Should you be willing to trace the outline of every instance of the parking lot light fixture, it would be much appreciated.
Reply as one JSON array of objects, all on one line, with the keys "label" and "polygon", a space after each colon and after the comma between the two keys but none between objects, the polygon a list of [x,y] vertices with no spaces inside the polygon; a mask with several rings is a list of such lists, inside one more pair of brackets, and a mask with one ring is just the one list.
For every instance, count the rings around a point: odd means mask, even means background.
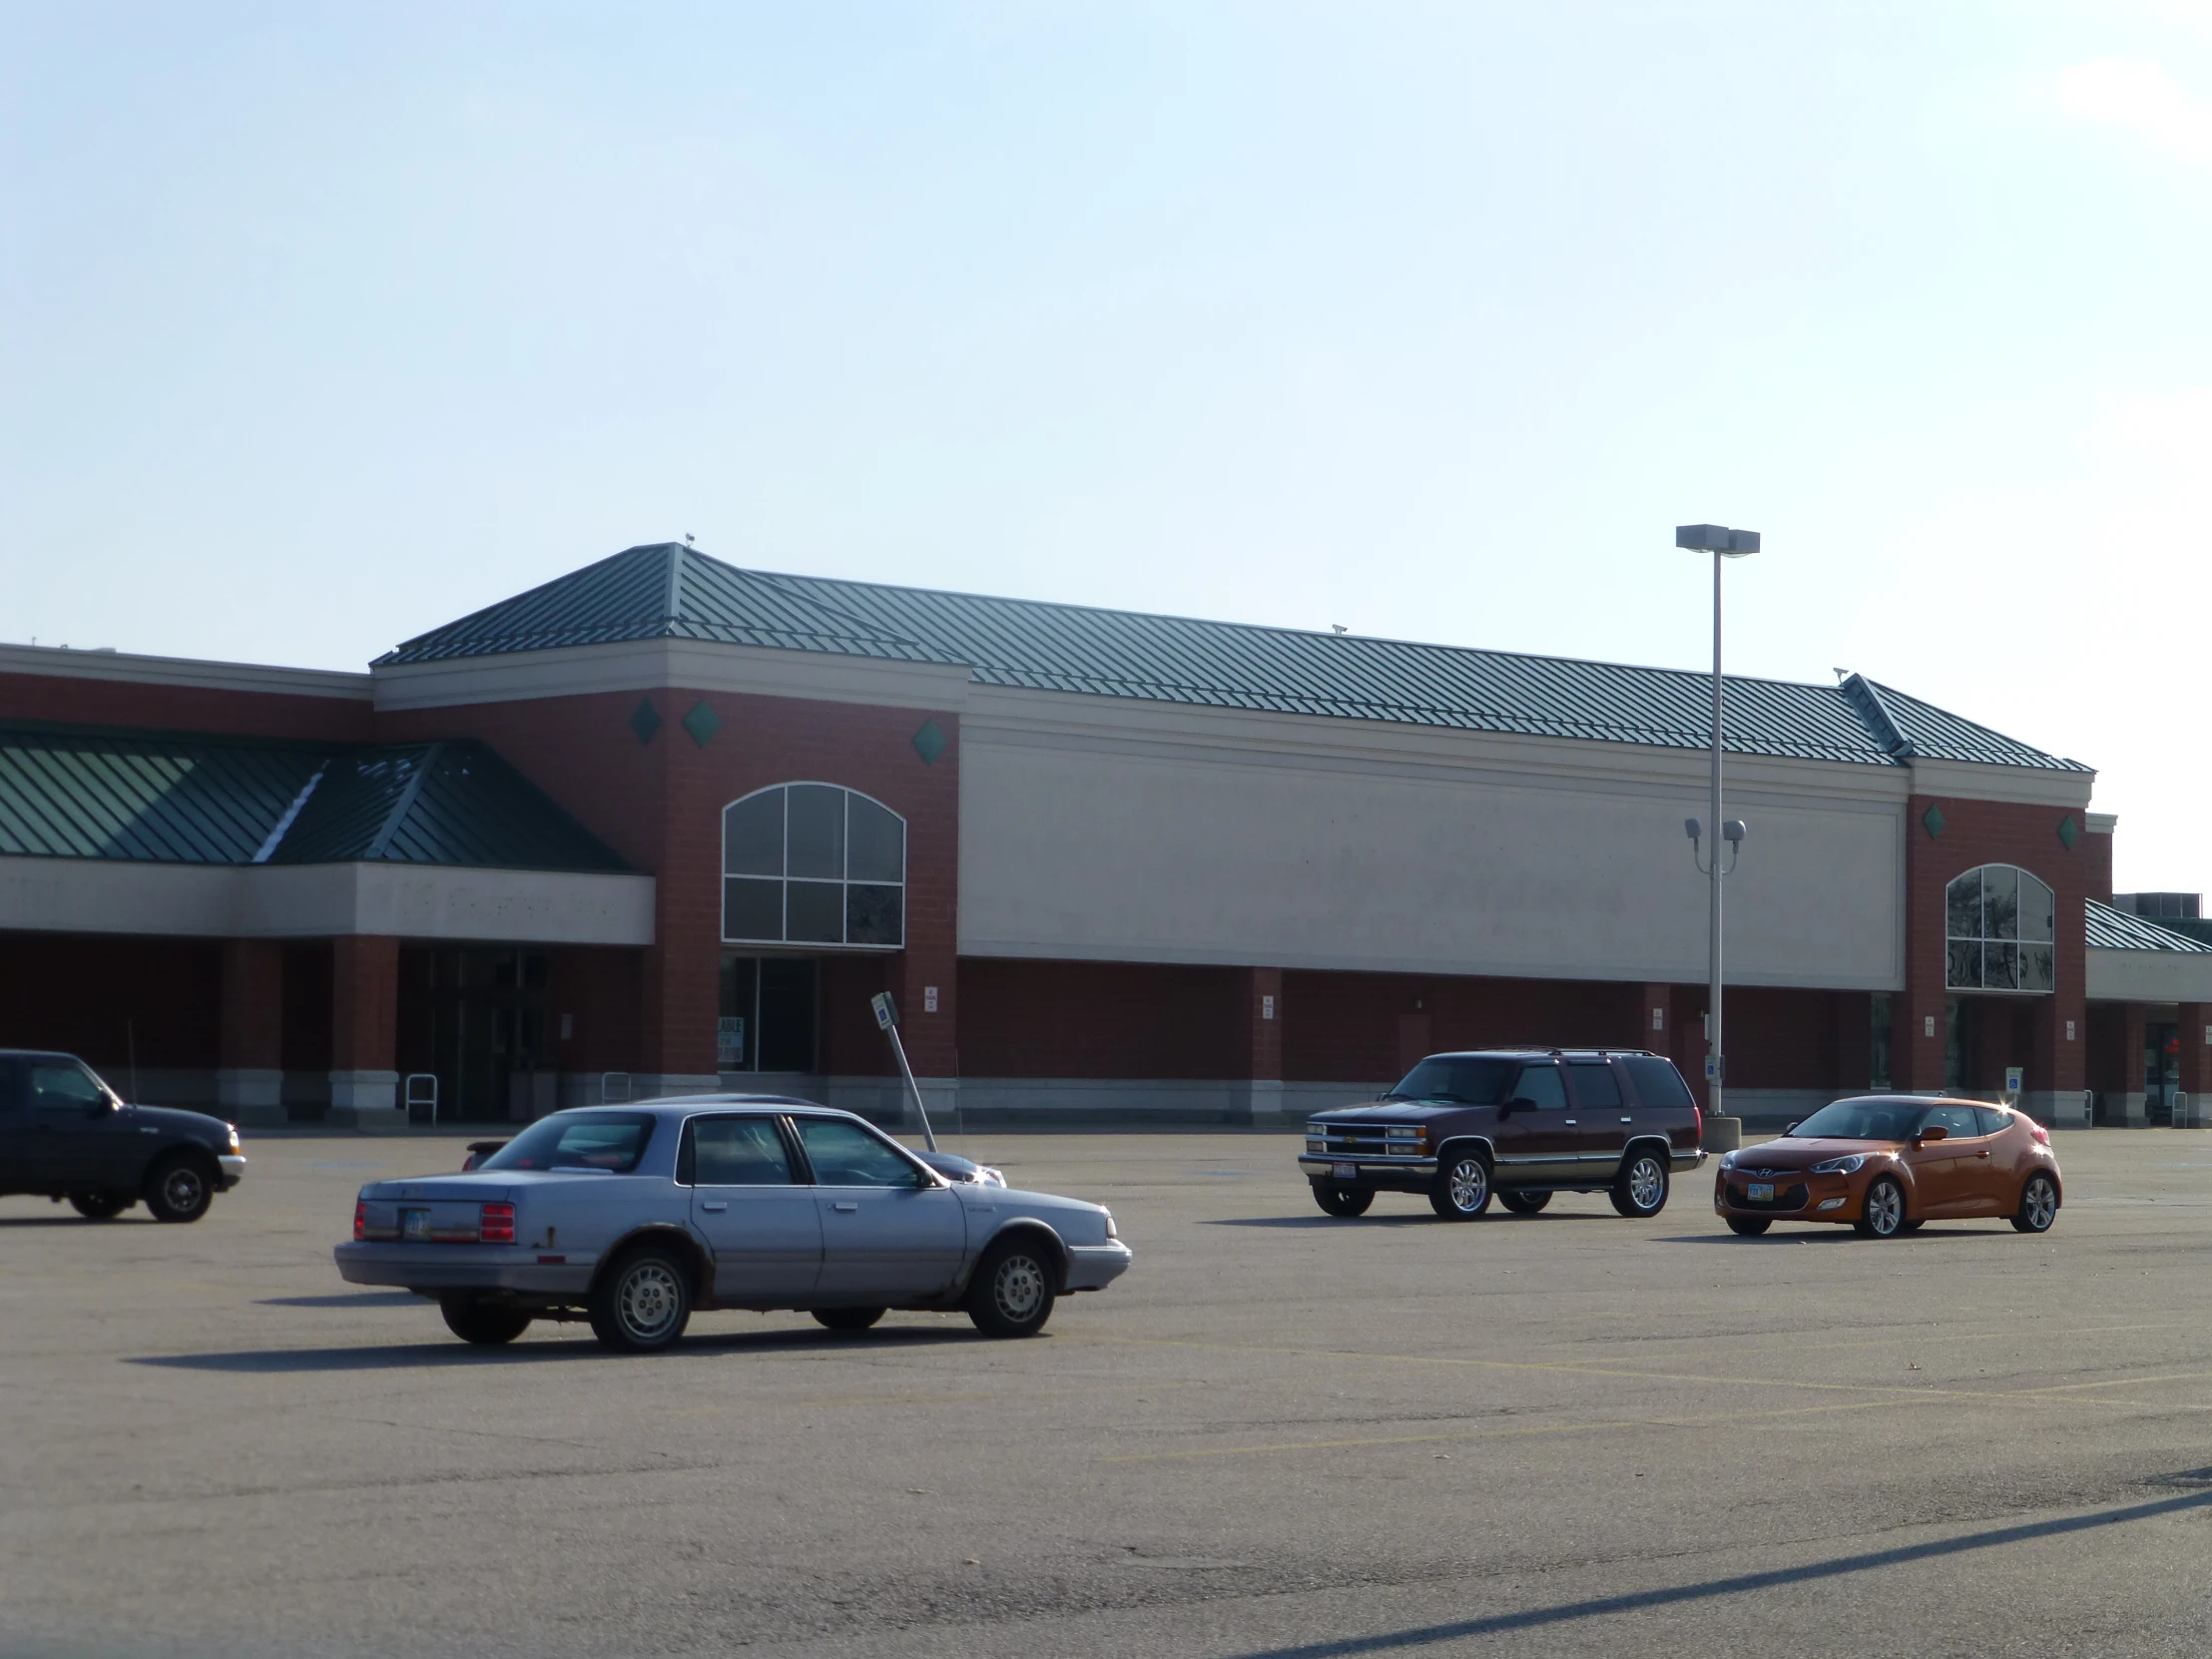
[{"label": "parking lot light fixture", "polygon": [[1702,828],[1695,819],[1686,823],[1696,865],[1709,880],[1709,989],[1706,1072],[1709,1094],[1708,1131],[1731,1147],[1740,1140],[1741,1127],[1724,1112],[1725,1054],[1723,1035],[1723,880],[1740,856],[1746,829],[1742,821],[1722,820],[1724,708],[1722,602],[1722,561],[1758,553],[1762,547],[1760,533],[1714,524],[1678,525],[1675,544],[1678,549],[1706,552],[1713,556],[1713,661],[1711,694],[1710,821],[1735,854],[1724,861],[1717,843],[1710,857],[1699,857],[1698,844]]}]

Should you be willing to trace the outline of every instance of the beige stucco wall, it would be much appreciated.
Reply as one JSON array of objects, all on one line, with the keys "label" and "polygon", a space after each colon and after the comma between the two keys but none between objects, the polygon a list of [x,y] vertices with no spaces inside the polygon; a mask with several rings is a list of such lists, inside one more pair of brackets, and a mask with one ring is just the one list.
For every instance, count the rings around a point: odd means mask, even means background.
[{"label": "beige stucco wall", "polygon": [[[1682,820],[1707,814],[1702,754],[978,691],[963,718],[960,949],[969,954],[1064,956],[1621,979],[1703,979],[1706,968],[1706,883],[1694,870]],[[1751,823],[1751,840],[1729,890],[1729,976],[1735,982],[1891,989],[1903,985],[1903,769],[1747,762],[1734,767],[1726,811]]]}]

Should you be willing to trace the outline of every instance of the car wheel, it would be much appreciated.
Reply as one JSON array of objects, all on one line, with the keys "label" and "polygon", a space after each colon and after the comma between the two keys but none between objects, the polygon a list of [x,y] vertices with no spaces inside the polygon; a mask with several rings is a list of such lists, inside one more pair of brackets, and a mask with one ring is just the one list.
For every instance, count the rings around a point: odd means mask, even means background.
[{"label": "car wheel", "polygon": [[669,1250],[647,1246],[624,1254],[594,1288],[590,1308],[590,1324],[602,1346],[617,1353],[647,1353],[666,1349],[677,1341],[688,1323],[693,1295],[687,1266]]},{"label": "car wheel", "polygon": [[1627,1219],[1646,1219],[1655,1216],[1665,1207],[1670,1191],[1669,1162],[1648,1149],[1634,1152],[1623,1166],[1609,1195],[1616,1212]]},{"label": "car wheel", "polygon": [[1312,1184],[1313,1193],[1320,1208],[1330,1216],[1347,1219],[1363,1216],[1372,1205],[1374,1194],[1372,1189],[1317,1182]]},{"label": "car wheel", "polygon": [[79,1214],[89,1220],[101,1221],[112,1219],[138,1202],[136,1196],[127,1192],[104,1191],[70,1193],[68,1201]]},{"label": "car wheel", "polygon": [[2054,1222],[2059,1205],[2059,1195],[2055,1184],[2046,1173],[2032,1173],[2024,1185],[2018,1212],[2010,1219],[2014,1228],[2022,1233],[2040,1233],[2048,1230]]},{"label": "car wheel", "polygon": [[971,1281],[966,1303],[969,1315],[979,1332],[996,1339],[1032,1336],[1043,1328],[1055,1304],[1055,1265],[1045,1247],[1022,1237],[993,1244],[985,1253]]},{"label": "car wheel", "polygon": [[1429,1195],[1431,1206],[1437,1215],[1447,1220],[1470,1221],[1484,1215],[1489,1205],[1492,1193],[1489,1164],[1478,1152],[1463,1152],[1450,1155],[1441,1163]]},{"label": "car wheel", "polygon": [[214,1194],[214,1181],[204,1161],[189,1153],[179,1152],[164,1156],[156,1162],[146,1177],[144,1196],[150,1211],[159,1222],[186,1223],[197,1221],[208,1211]]},{"label": "car wheel", "polygon": [[1553,1194],[1549,1191],[1499,1191],[1497,1200],[1512,1214],[1532,1216],[1540,1213],[1551,1201]]},{"label": "car wheel", "polygon": [[448,1329],[463,1341],[476,1346],[499,1346],[512,1343],[526,1331],[532,1322],[532,1315],[519,1310],[490,1304],[468,1296],[447,1296],[440,1299],[441,1312]]},{"label": "car wheel", "polygon": [[883,1308],[836,1308],[813,1310],[811,1315],[820,1325],[831,1331],[848,1332],[863,1331],[875,1325],[884,1315],[887,1310]]},{"label": "car wheel", "polygon": [[1925,1224],[1925,1219],[1908,1219],[1900,1225],[1899,1231],[1904,1234],[1910,1234],[1919,1231]]},{"label": "car wheel", "polygon": [[1771,1219],[1758,1217],[1727,1217],[1726,1221],[1731,1232],[1740,1237],[1757,1237],[1765,1235],[1771,1226]]},{"label": "car wheel", "polygon": [[1892,1238],[1900,1235],[1904,1230],[1906,1220],[1903,1190],[1894,1179],[1886,1176],[1879,1178],[1869,1186],[1864,1200],[1862,1217],[1856,1224],[1856,1231],[1863,1237]]}]

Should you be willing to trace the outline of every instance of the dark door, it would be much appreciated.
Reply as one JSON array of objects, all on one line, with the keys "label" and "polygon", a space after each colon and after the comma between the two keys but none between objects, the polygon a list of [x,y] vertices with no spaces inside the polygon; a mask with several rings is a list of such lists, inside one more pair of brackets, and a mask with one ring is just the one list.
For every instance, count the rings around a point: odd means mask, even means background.
[{"label": "dark door", "polygon": [[1497,1178],[1503,1184],[1572,1184],[1576,1179],[1574,1133],[1560,1066],[1546,1060],[1524,1066],[1512,1090],[1513,1105],[1498,1114]]},{"label": "dark door", "polygon": [[136,1188],[146,1161],[138,1146],[141,1137],[132,1115],[88,1069],[73,1059],[57,1056],[32,1058],[26,1065],[33,1166],[47,1185],[70,1188]]},{"label": "dark door", "polygon": [[1569,1090],[1572,1145],[1578,1171],[1585,1179],[1610,1178],[1617,1173],[1624,1150],[1630,1120],[1621,1085],[1610,1060],[1601,1059],[1572,1059],[1565,1068]]},{"label": "dark door", "polygon": [[822,1229],[814,1191],[800,1182],[782,1128],[773,1116],[694,1118],[690,1124],[694,1223],[714,1253],[716,1300],[729,1303],[772,1305],[809,1296],[815,1288],[822,1262]]},{"label": "dark door", "polygon": [[2178,1026],[2170,1022],[2147,1022],[2145,1028],[2145,1105],[2148,1122],[2158,1125],[2171,1125],[2174,1098],[2179,1088],[2179,1053]]}]

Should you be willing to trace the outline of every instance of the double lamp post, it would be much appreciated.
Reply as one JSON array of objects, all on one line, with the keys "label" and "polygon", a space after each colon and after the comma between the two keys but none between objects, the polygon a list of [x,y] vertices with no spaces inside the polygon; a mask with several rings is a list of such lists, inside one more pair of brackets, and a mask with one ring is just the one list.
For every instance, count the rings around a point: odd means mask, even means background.
[{"label": "double lamp post", "polygon": [[1725,1055],[1723,1040],[1723,882],[1739,858],[1747,828],[1741,820],[1722,821],[1724,687],[1722,667],[1722,561],[1760,552],[1760,533],[1710,524],[1677,526],[1676,548],[1711,553],[1713,561],[1713,662],[1711,691],[1710,812],[1716,837],[1709,855],[1702,852],[1703,826],[1697,818],[1687,819],[1685,829],[1692,843],[1694,864],[1709,882],[1709,992],[1705,1070],[1709,1104],[1705,1125],[1706,1145],[1720,1151],[1734,1150],[1741,1142],[1741,1123],[1724,1111]]}]

